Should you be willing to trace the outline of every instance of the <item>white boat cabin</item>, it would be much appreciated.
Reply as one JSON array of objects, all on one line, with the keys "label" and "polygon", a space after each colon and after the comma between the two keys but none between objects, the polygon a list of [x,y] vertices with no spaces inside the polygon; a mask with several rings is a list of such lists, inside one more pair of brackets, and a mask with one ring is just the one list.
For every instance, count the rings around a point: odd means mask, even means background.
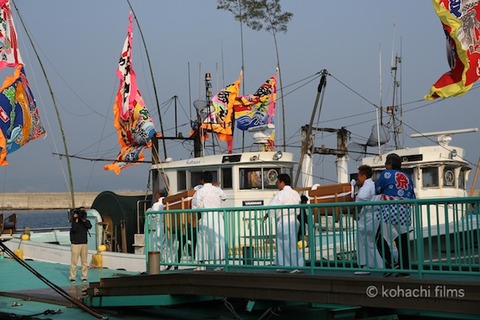
[{"label": "white boat cabin", "polygon": [[276,184],[277,178],[280,173],[287,173],[292,177],[293,170],[295,163],[292,153],[278,151],[276,152],[246,152],[235,154],[212,155],[201,157],[173,161],[169,160],[152,166],[151,171],[158,173],[160,188],[167,190],[170,196],[184,191],[194,189],[199,183],[202,171],[210,171],[213,176],[213,181],[218,183],[227,195],[225,207],[244,206],[259,206],[268,204],[278,190]]},{"label": "white boat cabin", "polygon": [[[471,168],[465,158],[465,152],[463,148],[455,147],[444,143],[434,146],[427,146],[395,150],[389,153],[397,153],[402,159],[402,169],[412,177],[415,187],[416,198],[459,197],[467,196],[466,184]],[[388,153],[382,156],[365,157],[362,163],[371,166],[374,172],[373,181],[377,179],[381,171],[385,169],[385,160]]]}]

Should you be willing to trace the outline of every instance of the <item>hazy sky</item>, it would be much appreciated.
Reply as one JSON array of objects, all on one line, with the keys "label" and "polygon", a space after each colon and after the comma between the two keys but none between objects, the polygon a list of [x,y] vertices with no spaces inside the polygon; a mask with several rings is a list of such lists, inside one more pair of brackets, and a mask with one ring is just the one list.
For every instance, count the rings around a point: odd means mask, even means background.
[{"label": "hazy sky", "polygon": [[[400,73],[404,128],[402,139],[404,146],[417,146],[432,143],[426,139],[409,139],[411,133],[479,127],[478,92],[475,88],[462,97],[432,102],[422,100],[430,87],[448,68],[443,30],[430,0],[377,0],[355,1],[283,0],[281,9],[294,13],[286,34],[277,34],[285,95],[288,151],[299,153],[300,127],[309,121],[315,98],[318,78],[310,82],[304,81],[326,68],[332,76],[328,77],[319,126],[333,128],[345,127],[352,132],[351,141],[364,143],[370,132],[375,114],[374,104],[380,105],[379,75],[379,47],[382,53],[382,105],[390,105],[392,97],[392,79],[390,69],[392,53],[402,56]],[[36,45],[58,103],[70,154],[82,157],[100,159],[114,159],[119,151],[116,133],[112,124],[112,107],[119,82],[116,76],[116,68],[127,30],[129,8],[126,0],[89,0],[77,1],[55,0],[16,0],[17,7]],[[179,131],[188,136],[191,101],[204,98],[204,72],[211,72],[214,92],[237,78],[241,67],[240,28],[230,12],[216,10],[216,0],[131,0],[148,46],[166,134],[174,135],[174,104],[168,100],[178,95],[177,104]],[[45,80],[17,13],[12,5],[23,60],[48,136],[31,142],[8,157],[9,165],[0,169],[2,192],[32,191],[36,192],[67,191],[66,158],[59,159],[51,153],[64,153],[59,127]],[[71,159],[75,191],[130,190],[147,190],[148,165],[144,164],[123,171],[120,176],[103,170],[104,162]],[[273,37],[265,31],[253,31],[244,26],[245,82],[244,93],[253,93],[261,83],[274,73],[276,64]],[[139,88],[154,119],[156,128],[160,129],[153,88],[138,27],[134,25],[133,67],[137,75]],[[479,132],[453,136],[452,144],[467,149],[467,160],[475,166],[480,155]],[[335,178],[334,157],[316,155],[315,181],[323,184],[332,183],[319,178]],[[168,144],[168,155],[175,159],[189,156],[191,144],[177,142]],[[318,135],[315,145],[335,148],[336,140],[329,134]],[[282,143],[281,120],[277,111],[277,145]],[[359,164],[350,160],[350,166],[353,172]],[[234,145],[239,146],[241,142],[237,137]],[[150,150],[144,153],[150,159]]]}]

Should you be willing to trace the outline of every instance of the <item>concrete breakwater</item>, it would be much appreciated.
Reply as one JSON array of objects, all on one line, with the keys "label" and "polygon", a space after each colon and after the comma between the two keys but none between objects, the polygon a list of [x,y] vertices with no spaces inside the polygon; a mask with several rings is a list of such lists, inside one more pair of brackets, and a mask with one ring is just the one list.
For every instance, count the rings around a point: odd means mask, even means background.
[{"label": "concrete breakwater", "polygon": [[[61,209],[67,209],[72,207],[70,193],[64,192],[46,192],[44,193],[6,193],[0,194],[0,210],[38,210]],[[90,208],[94,200],[99,193],[100,192],[77,192],[75,195],[75,207],[85,206],[86,208]],[[117,194],[126,195],[138,195],[142,192],[120,192]]]}]

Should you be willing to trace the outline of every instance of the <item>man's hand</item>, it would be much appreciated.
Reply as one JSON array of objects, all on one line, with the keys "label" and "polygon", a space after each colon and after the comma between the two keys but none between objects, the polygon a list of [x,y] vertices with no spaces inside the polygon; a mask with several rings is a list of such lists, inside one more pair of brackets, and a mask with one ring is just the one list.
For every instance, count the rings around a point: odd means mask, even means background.
[{"label": "man's hand", "polygon": [[268,219],[269,215],[270,214],[266,213],[263,218],[265,222],[266,219]]}]

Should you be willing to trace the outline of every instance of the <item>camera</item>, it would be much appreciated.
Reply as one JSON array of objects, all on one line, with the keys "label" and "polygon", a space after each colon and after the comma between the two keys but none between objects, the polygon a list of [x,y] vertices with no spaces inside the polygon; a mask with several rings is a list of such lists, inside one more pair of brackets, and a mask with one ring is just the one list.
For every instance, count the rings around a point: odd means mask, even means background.
[{"label": "camera", "polygon": [[68,210],[68,221],[71,222],[75,221],[78,218],[79,221],[85,221],[87,217],[87,213],[84,208],[74,208]]}]

